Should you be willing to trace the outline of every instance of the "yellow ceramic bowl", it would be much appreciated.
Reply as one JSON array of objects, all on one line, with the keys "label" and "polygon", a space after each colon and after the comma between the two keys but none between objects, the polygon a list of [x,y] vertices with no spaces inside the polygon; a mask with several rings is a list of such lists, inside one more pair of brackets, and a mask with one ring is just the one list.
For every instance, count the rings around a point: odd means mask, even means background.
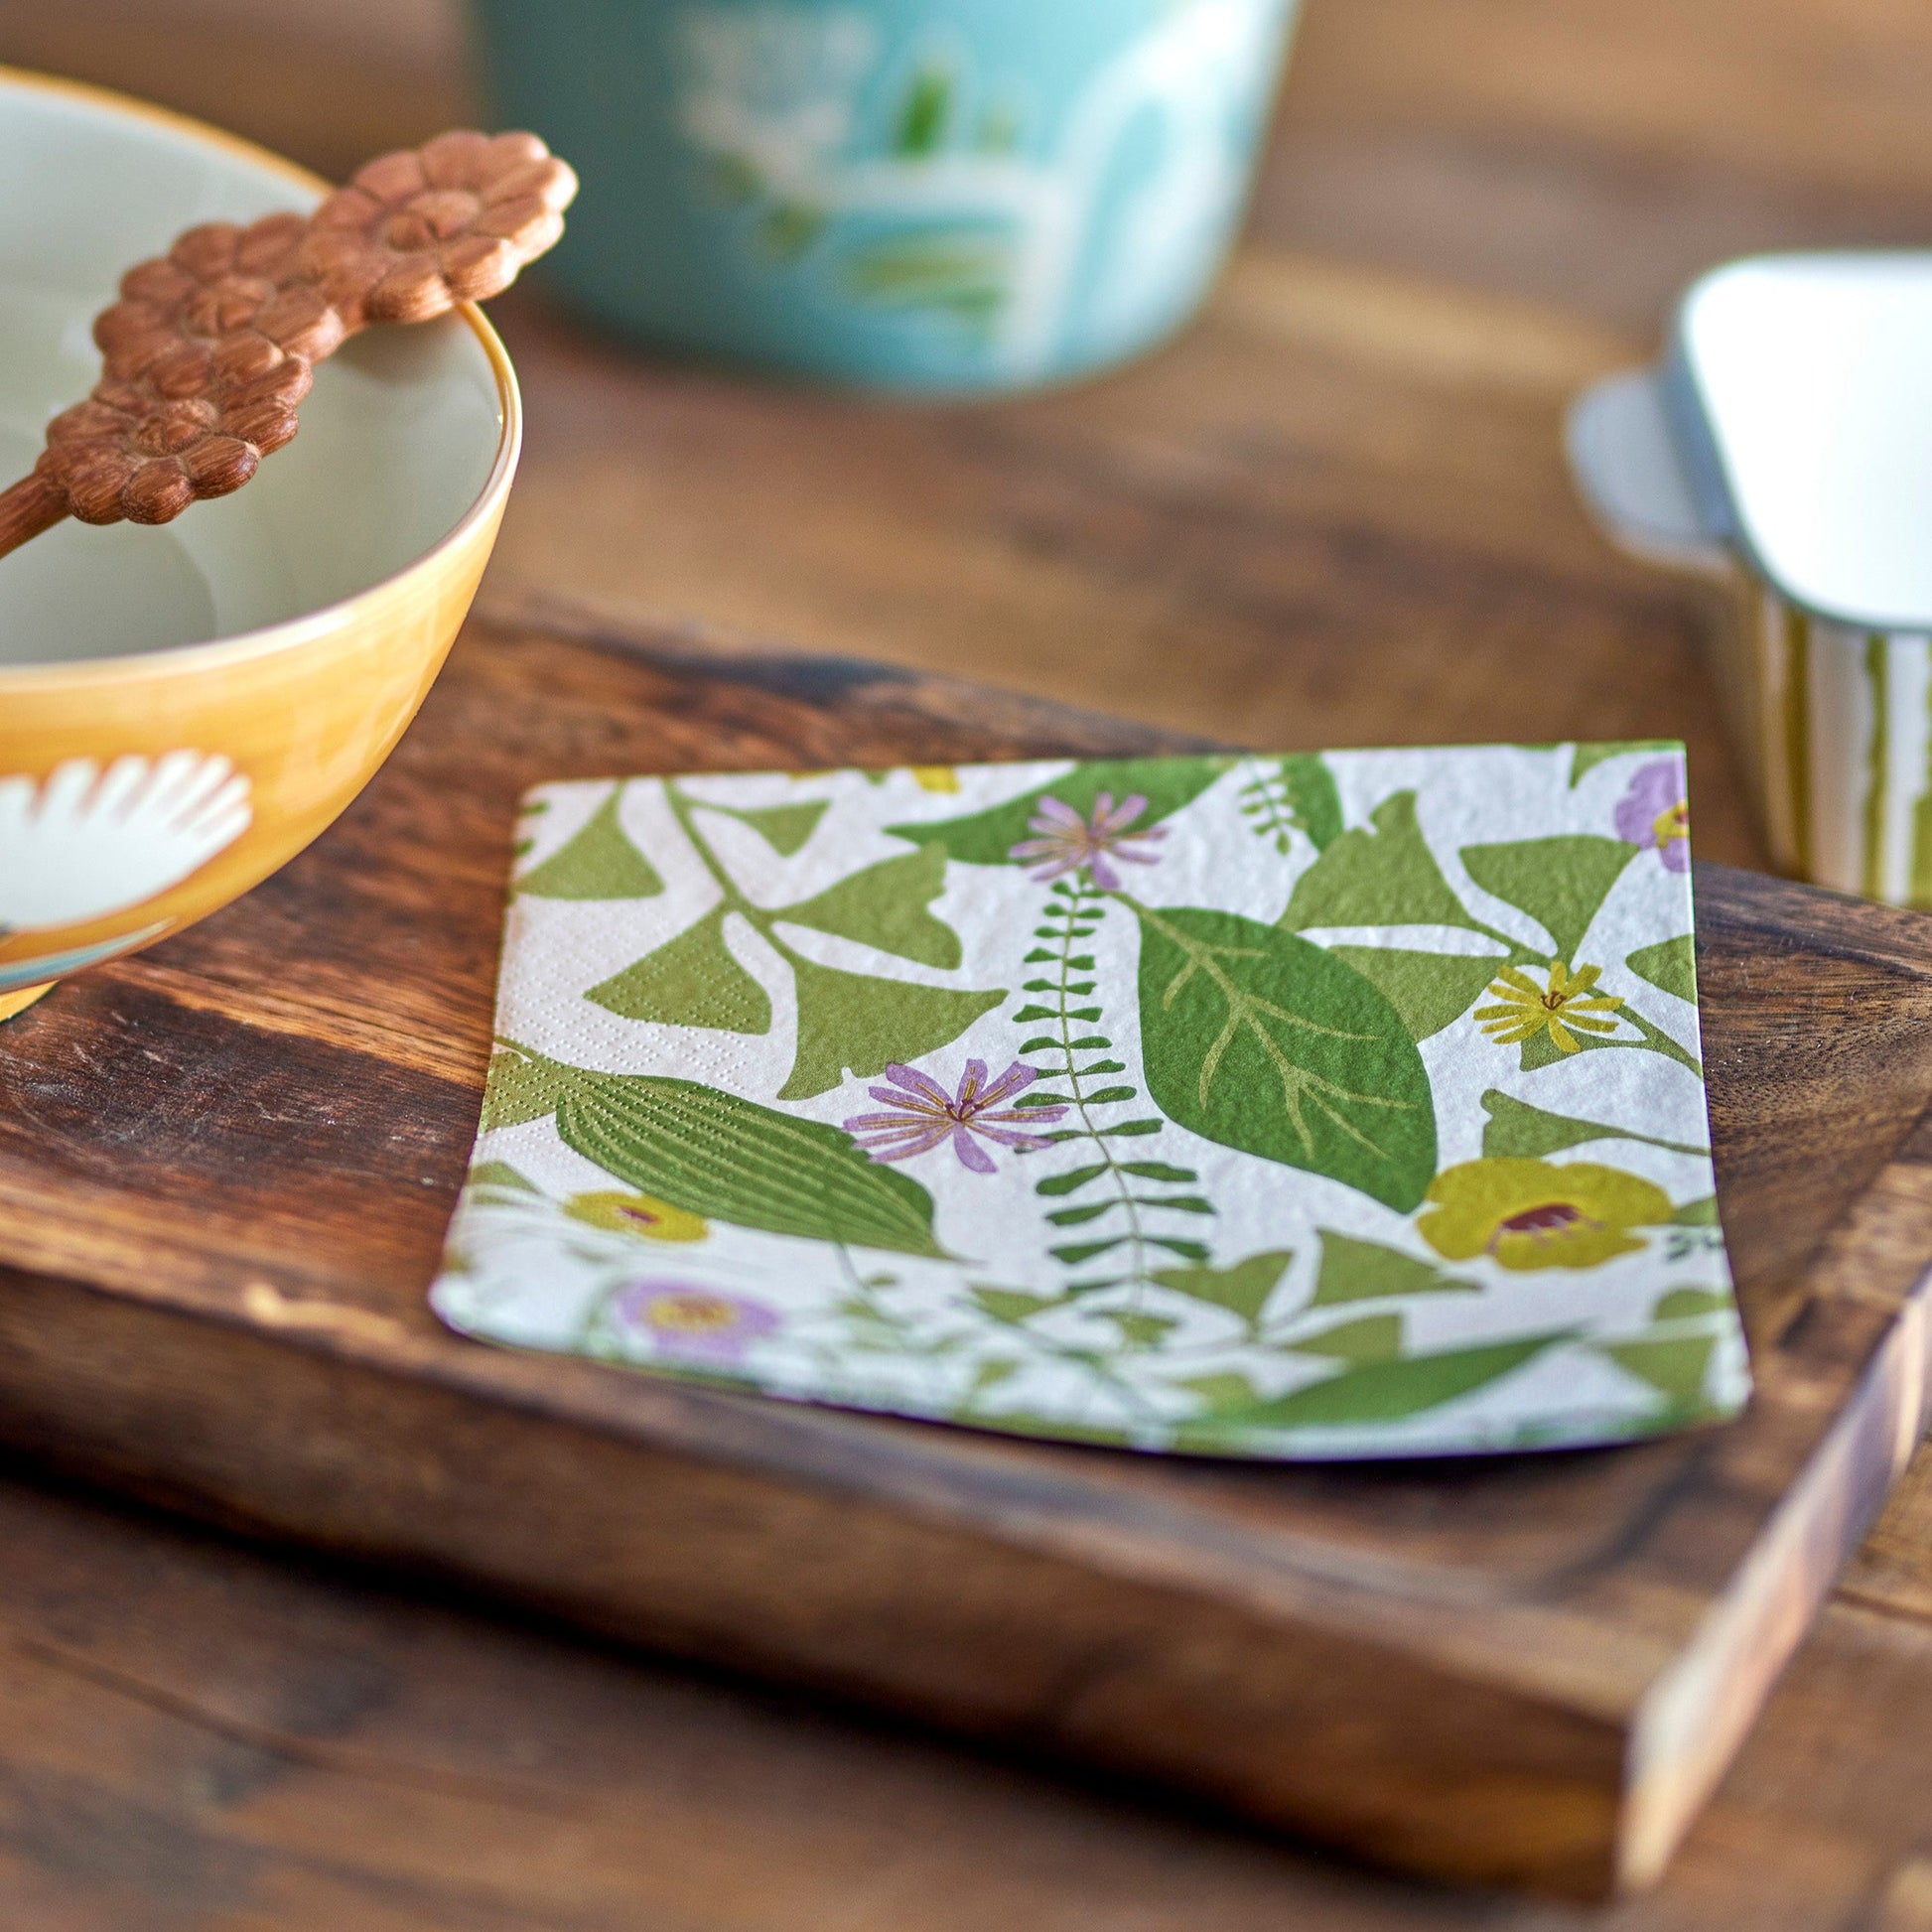
[{"label": "yellow ceramic bowl", "polygon": [[[358,793],[409,725],[457,633],[492,545],[515,467],[521,421],[513,375],[498,339],[473,307],[429,326],[369,330],[320,368],[296,438],[238,494],[198,504],[163,528],[62,524],[0,561],[0,1018],[18,1010],[60,976],[152,942],[229,902],[311,843]],[[109,94],[0,69],[0,485],[30,469],[50,415],[85,395],[100,371],[88,329],[124,270],[194,223],[312,207],[325,183],[219,131]]]}]

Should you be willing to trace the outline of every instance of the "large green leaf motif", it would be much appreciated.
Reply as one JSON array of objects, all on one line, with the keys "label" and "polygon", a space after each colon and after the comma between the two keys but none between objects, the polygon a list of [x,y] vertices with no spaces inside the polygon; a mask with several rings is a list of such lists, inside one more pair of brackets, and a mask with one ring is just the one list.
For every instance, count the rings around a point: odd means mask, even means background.
[{"label": "large green leaf motif", "polygon": [[1329,948],[1331,956],[1343,960],[1379,988],[1401,1015],[1414,1040],[1429,1038],[1460,1018],[1483,994],[1507,959],[1505,954],[1472,955],[1436,953],[1405,949],[1339,945]]},{"label": "large green leaf motif", "polygon": [[1018,1291],[980,1284],[970,1284],[968,1292],[972,1300],[984,1312],[1003,1322],[1018,1323],[1054,1307],[1063,1306],[1063,1297],[1043,1296],[1028,1291]]},{"label": "large green leaf motif", "polygon": [[1694,1006],[1697,998],[1695,944],[1691,934],[1682,934],[1631,952],[1625,962],[1630,969],[1651,984]]},{"label": "large green leaf motif", "polygon": [[1400,1312],[1387,1311],[1348,1319],[1320,1332],[1298,1337],[1290,1346],[1298,1353],[1325,1357],[1356,1365],[1393,1362],[1401,1358],[1404,1324]]},{"label": "large green leaf motif", "polygon": [[1628,1140],[1683,1154],[1702,1155],[1709,1151],[1696,1145],[1673,1142],[1597,1122],[1566,1116],[1535,1107],[1493,1088],[1481,1095],[1481,1104],[1488,1118],[1483,1132],[1482,1156],[1539,1158],[1597,1140]]},{"label": "large green leaf motif", "polygon": [[1418,1204],[1436,1170],[1435,1119],[1427,1073],[1401,1015],[1382,993],[1345,963],[1294,934],[1229,913],[1191,908],[1155,908],[1134,904],[1142,929],[1139,995],[1148,1091],[1169,1118],[1209,1140],[1343,1182],[1404,1213]]},{"label": "large green leaf motif", "polygon": [[[1248,1409],[1216,1415],[1214,1429],[1287,1429],[1398,1423],[1479,1390],[1519,1368],[1554,1343],[1568,1338],[1567,1330],[1539,1334],[1403,1359],[1368,1362]],[[1189,1446],[1206,1447],[1212,1434],[1204,1431]]]},{"label": "large green leaf motif", "polygon": [[615,786],[586,823],[564,846],[516,880],[515,891],[522,896],[561,899],[606,900],[651,897],[663,892],[662,878],[622,831],[618,814],[621,786]]},{"label": "large green leaf motif", "polygon": [[783,1114],[698,1083],[656,1076],[618,1075],[559,1067],[561,1091],[556,1112],[558,1134],[569,1147],[629,1185],[693,1214],[772,1233],[944,1259],[932,1230],[931,1196],[910,1177],[873,1162],[841,1130]]},{"label": "large green leaf motif", "polygon": [[962,962],[961,942],[952,928],[929,911],[929,903],[945,887],[946,852],[936,842],[870,867],[843,880],[810,899],[775,909],[772,917],[844,938],[941,970],[954,970]]},{"label": "large green leaf motif", "polygon": [[[839,1086],[848,1070],[865,1077],[897,1060],[911,1061],[953,1040],[984,1013],[1004,1002],[1007,990],[938,988],[825,966],[804,955],[776,929],[785,924],[817,930],[944,970],[957,967],[963,953],[956,933],[927,909],[944,885],[946,854],[937,843],[880,862],[795,904],[770,909],[752,902],[725,868],[697,822],[698,807],[673,782],[666,788],[669,803],[724,894],[721,905],[678,939],[592,990],[589,998],[626,1017],[751,1033],[768,1032],[772,1017],[762,989],[732,957],[723,940],[723,921],[732,913],[744,919],[792,969],[797,1018],[794,1063],[778,1098],[803,1099]],[[823,806],[809,801],[799,806],[731,811],[780,849],[809,835]]]},{"label": "large green leaf motif", "polygon": [[1279,924],[1291,931],[1329,927],[1447,926],[1488,931],[1470,916],[1446,881],[1418,823],[1414,790],[1394,792],[1371,812],[1369,827],[1350,830],[1335,838],[1299,880]]},{"label": "large green leaf motif", "polygon": [[1006,803],[964,817],[933,823],[907,823],[887,828],[892,833],[914,843],[937,842],[951,858],[962,863],[992,865],[1011,863],[1012,847],[1034,836],[1029,827],[1041,799],[1049,794],[1083,815],[1090,814],[1099,793],[1108,792],[1116,802],[1139,793],[1150,801],[1133,829],[1149,828],[1200,795],[1237,761],[1224,758],[1099,760],[1083,763]]},{"label": "large green leaf motif", "polygon": [[1271,1251],[1255,1255],[1231,1266],[1219,1269],[1203,1264],[1153,1271],[1151,1279],[1167,1289],[1232,1311],[1253,1326],[1294,1258],[1292,1251]]},{"label": "large green leaf motif", "polygon": [[793,856],[804,846],[829,807],[830,800],[810,800],[758,808],[723,806],[701,800],[704,809],[732,817],[752,828],[782,857]]},{"label": "large green leaf motif", "polygon": [[1320,1265],[1311,1307],[1331,1306],[1350,1302],[1433,1293],[1474,1291],[1476,1284],[1449,1276],[1434,1264],[1383,1244],[1323,1229]]},{"label": "large green leaf motif", "polygon": [[877,1073],[893,1062],[911,1062],[955,1039],[983,1014],[1004,1003],[1006,990],[955,990],[850,973],[791,955],[797,998],[797,1039],[793,1068],[778,1098],[805,1099],[840,1085],[848,1071],[862,1077]]},{"label": "large green leaf motif", "polygon": [[1681,1288],[1668,1291],[1659,1299],[1652,1311],[1652,1321],[1666,1321],[1731,1311],[1734,1305],[1732,1296],[1726,1291],[1695,1288]]},{"label": "large green leaf motif", "polygon": [[1561,835],[1555,837],[1463,848],[1459,856],[1470,877],[1486,892],[1529,914],[1549,932],[1556,956],[1574,966],[1589,925],[1638,848],[1623,841],[1590,835]]},{"label": "large green leaf motif", "polygon": [[516,1126],[554,1113],[571,1070],[520,1047],[510,1046],[493,1051],[487,1070],[480,1130],[485,1131]]},{"label": "large green leaf motif", "polygon": [[585,998],[624,1019],[753,1035],[768,1033],[772,1020],[771,1006],[762,986],[733,957],[722,935],[727,908],[721,904],[696,923],[621,972],[589,989]]},{"label": "large green leaf motif", "polygon": [[490,1190],[507,1194],[537,1195],[540,1191],[510,1164],[499,1161],[484,1161],[474,1166],[465,1176],[466,1190]]},{"label": "large green leaf motif", "polygon": [[1717,1345],[1714,1335],[1685,1335],[1661,1338],[1646,1337],[1604,1345],[1603,1352],[1625,1369],[1654,1388],[1674,1411],[1692,1412],[1702,1406],[1711,1359]]}]

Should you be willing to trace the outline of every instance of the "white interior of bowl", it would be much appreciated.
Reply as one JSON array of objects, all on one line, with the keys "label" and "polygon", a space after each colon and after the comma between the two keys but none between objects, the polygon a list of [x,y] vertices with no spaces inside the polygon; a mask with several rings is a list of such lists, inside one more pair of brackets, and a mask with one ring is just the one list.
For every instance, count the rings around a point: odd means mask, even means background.
[{"label": "white interior of bowl", "polygon": [[[432,325],[370,329],[320,367],[294,443],[265,460],[257,477],[236,495],[196,504],[166,527],[60,525],[0,560],[0,666],[95,658],[215,640],[275,624],[335,603],[398,573],[449,533],[483,493],[500,447],[504,408],[488,353],[471,326],[455,315]],[[49,418],[86,395],[101,367],[89,331],[125,271],[195,223],[310,207],[316,197],[274,164],[97,99],[0,77],[0,486],[32,469]]]}]

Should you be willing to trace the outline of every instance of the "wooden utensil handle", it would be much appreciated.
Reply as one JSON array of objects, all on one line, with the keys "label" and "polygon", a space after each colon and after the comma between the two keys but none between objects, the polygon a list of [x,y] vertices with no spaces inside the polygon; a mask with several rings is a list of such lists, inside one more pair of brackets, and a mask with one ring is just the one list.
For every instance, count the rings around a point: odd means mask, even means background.
[{"label": "wooden utensil handle", "polygon": [[251,223],[204,222],[181,235],[166,257],[139,264],[120,280],[120,299],[95,320],[94,336],[106,361],[90,397],[53,419],[40,468],[0,493],[0,558],[70,513],[89,523],[164,524],[198,499],[226,494],[249,481],[262,458],[291,440],[315,364],[369,322],[418,323],[499,292],[557,240],[578,181],[533,133],[458,130],[370,162],[308,217],[281,211]]},{"label": "wooden utensil handle", "polygon": [[0,492],[0,557],[50,528],[69,514],[69,506],[66,490],[37,470]]}]

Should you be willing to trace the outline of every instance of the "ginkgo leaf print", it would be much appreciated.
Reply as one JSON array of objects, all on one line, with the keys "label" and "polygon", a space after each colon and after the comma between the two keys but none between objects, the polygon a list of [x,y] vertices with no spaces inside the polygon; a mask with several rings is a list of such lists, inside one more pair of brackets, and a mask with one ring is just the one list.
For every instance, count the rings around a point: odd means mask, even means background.
[{"label": "ginkgo leaf print", "polygon": [[913,771],[626,780],[621,825],[609,779],[548,788],[539,856],[607,810],[561,884],[607,891],[617,832],[659,871],[662,896],[575,905],[522,901],[510,927],[481,1145],[434,1306],[466,1332],[599,1355],[647,1371],[724,1374],[770,1395],[1138,1451],[1283,1460],[1480,1453],[1631,1440],[1736,1412],[1749,1387],[1695,1069],[1696,994],[1691,877],[1606,831],[1641,753],[1572,784],[1568,746],[984,765]]},{"label": "ginkgo leaf print", "polygon": [[1234,914],[1194,908],[1154,908],[1129,900],[1141,924],[1140,1007],[1148,1091],[1168,1117],[1209,1140],[1343,1182],[1402,1212],[1417,1205],[1436,1171],[1436,1120],[1426,1069],[1402,1016],[1378,989],[1342,961],[1296,935]]}]

